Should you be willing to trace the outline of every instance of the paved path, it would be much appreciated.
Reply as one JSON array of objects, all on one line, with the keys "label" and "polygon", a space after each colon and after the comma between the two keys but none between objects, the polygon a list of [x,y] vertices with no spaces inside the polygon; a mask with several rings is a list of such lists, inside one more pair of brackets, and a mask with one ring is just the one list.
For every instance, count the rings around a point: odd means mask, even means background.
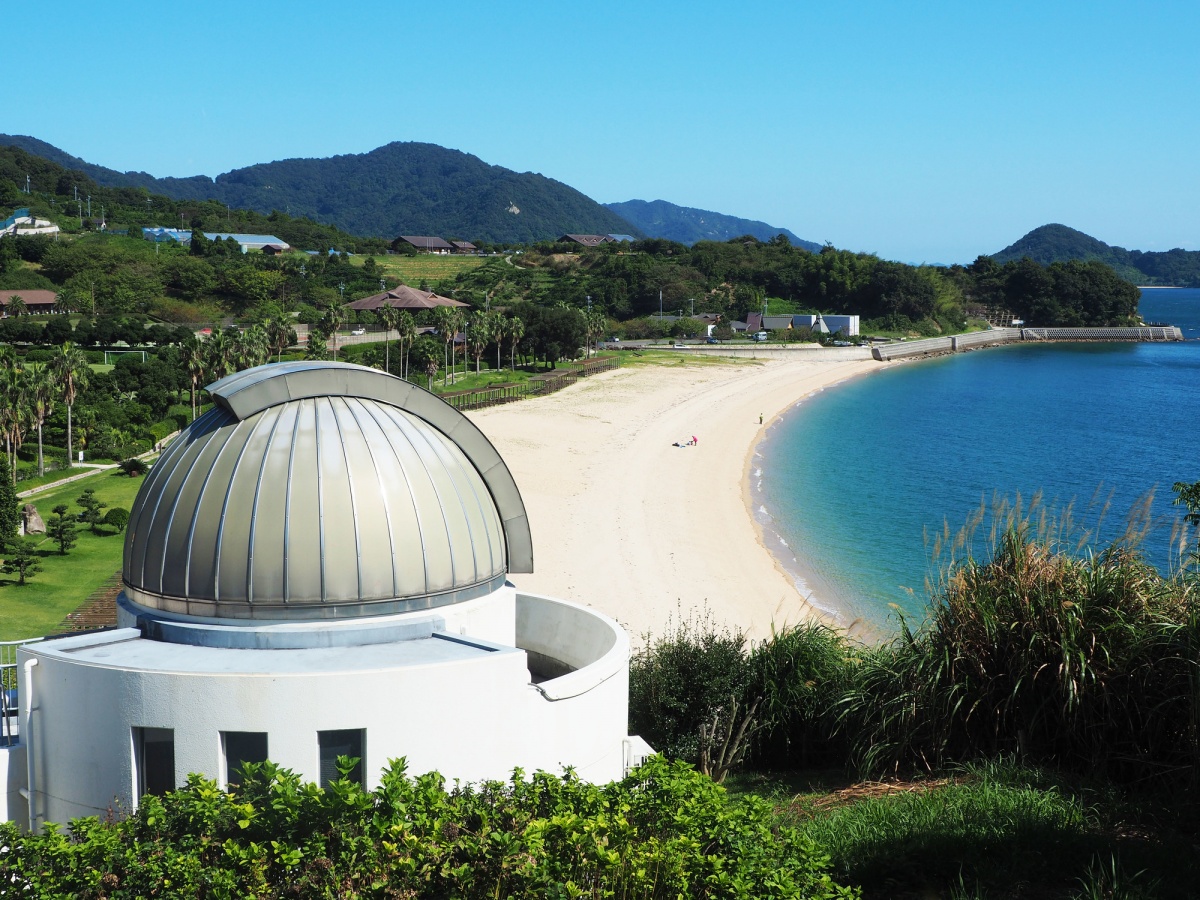
[{"label": "paved path", "polygon": [[[87,470],[34,488],[17,493],[18,499],[26,498],[91,476],[103,471],[110,471],[119,467],[120,463],[99,464],[93,463],[76,463],[73,467]],[[156,448],[137,455],[138,459],[145,459],[155,455],[161,451]],[[176,431],[165,438],[160,443],[164,448],[169,441],[181,432]]]}]

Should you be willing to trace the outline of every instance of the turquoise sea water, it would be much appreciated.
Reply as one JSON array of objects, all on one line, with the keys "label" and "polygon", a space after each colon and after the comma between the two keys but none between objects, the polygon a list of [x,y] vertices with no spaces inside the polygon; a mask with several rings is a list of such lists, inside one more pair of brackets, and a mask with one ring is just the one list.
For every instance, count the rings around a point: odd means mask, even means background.
[{"label": "turquoise sea water", "polygon": [[1147,491],[1156,490],[1151,514],[1155,525],[1143,546],[1149,559],[1164,571],[1170,564],[1171,524],[1180,518],[1170,487],[1176,481],[1200,481],[1200,290],[1144,290],[1140,308],[1145,320],[1180,325],[1187,340],[1180,344],[1017,345],[904,364],[828,389],[801,402],[774,427],[759,446],[752,485],[769,546],[820,604],[849,622],[860,618],[878,633],[896,628],[889,603],[919,616],[925,607],[929,552],[926,538],[948,525],[955,533],[981,504],[997,496],[1028,499],[1040,490],[1048,507],[1060,509],[1073,501],[1073,519],[1109,540],[1122,530],[1128,512]]}]

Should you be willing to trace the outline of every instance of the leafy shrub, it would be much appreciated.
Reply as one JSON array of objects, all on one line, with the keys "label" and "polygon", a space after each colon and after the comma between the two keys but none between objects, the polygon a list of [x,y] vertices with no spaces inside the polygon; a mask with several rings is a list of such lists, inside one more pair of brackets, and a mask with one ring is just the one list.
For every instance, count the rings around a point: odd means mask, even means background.
[{"label": "leafy shrub", "polygon": [[749,676],[745,653],[746,641],[744,634],[719,627],[706,615],[669,622],[665,634],[656,638],[646,635],[642,649],[633,655],[630,665],[630,731],[643,737],[659,752],[671,758],[698,762],[700,754],[699,729],[711,720],[717,710],[744,699]]},{"label": "leafy shrub", "polygon": [[1036,528],[1017,512],[998,530],[985,560],[968,559],[948,568],[926,626],[914,632],[906,625],[894,643],[865,655],[862,670],[844,701],[845,727],[853,739],[855,760],[864,771],[942,767],[948,763],[1011,754],[1018,758],[1126,780],[1170,775],[1196,778],[1200,740],[1200,605],[1185,582],[1162,579],[1128,544],[1118,543],[1098,554],[1077,558],[1045,524]]},{"label": "leafy shrub", "polygon": [[148,431],[149,435],[155,446],[169,435],[180,429],[174,419],[167,419],[151,425]]},{"label": "leafy shrub", "polygon": [[569,773],[561,778],[538,772],[527,780],[518,769],[511,781],[445,788],[441,775],[406,776],[401,761],[383,773],[379,789],[370,793],[351,781],[337,781],[324,791],[269,763],[247,765],[235,795],[193,774],[184,789],[161,798],[147,795],[129,818],[113,822],[90,818],[71,821],[72,839],[53,829],[42,835],[22,834],[13,824],[0,825],[0,882],[28,896],[214,896],[297,897],[562,898],[825,898],[854,896],[828,878],[828,861],[810,840],[780,821],[766,801],[752,797],[735,799],[689,767],[654,758],[622,781],[602,787],[583,783]]},{"label": "leafy shrub", "polygon": [[123,508],[115,507],[108,510],[103,520],[103,524],[115,528],[118,533],[123,532],[129,521],[129,511]]},{"label": "leafy shrub", "polygon": [[752,648],[741,633],[717,627],[708,616],[681,620],[659,639],[646,638],[643,647],[630,662],[630,728],[666,756],[693,762],[719,780],[749,755],[758,765],[790,768],[844,763],[847,743],[838,734],[837,704],[851,680],[858,649],[832,628],[811,622],[776,632]]}]

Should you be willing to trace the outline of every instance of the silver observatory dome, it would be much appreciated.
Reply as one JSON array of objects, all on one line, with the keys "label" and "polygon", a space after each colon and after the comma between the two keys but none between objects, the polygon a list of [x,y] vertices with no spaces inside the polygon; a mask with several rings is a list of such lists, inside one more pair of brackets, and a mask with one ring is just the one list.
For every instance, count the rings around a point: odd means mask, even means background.
[{"label": "silver observatory dome", "polygon": [[266,365],[222,379],[208,388],[216,406],[175,439],[146,477],[131,510],[124,551],[123,576],[127,597],[143,607],[196,617],[264,621],[339,619],[430,609],[479,597],[503,585],[507,572],[532,572],[532,549],[527,517],[512,475],[488,440],[465,416],[420,388],[375,370],[342,363],[302,362]]}]

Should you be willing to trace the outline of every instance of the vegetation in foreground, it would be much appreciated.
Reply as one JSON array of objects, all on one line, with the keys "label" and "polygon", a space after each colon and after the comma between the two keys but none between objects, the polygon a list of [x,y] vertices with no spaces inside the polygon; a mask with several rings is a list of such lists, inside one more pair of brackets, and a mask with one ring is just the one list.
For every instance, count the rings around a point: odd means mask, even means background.
[{"label": "vegetation in foreground", "polygon": [[[670,756],[692,761],[719,781],[741,767],[755,774],[733,776],[740,789],[773,792],[779,807],[831,854],[838,877],[872,897],[1192,897],[1200,874],[1200,767],[1200,604],[1195,556],[1182,572],[1163,578],[1124,541],[1097,553],[1078,553],[1046,519],[1003,508],[985,553],[951,565],[937,587],[928,621],[879,647],[859,647],[827,627],[808,625],[782,631],[757,646],[700,618],[679,622],[664,635],[648,639],[631,666],[631,729]],[[784,774],[835,770],[853,779],[881,779],[841,794],[781,788]],[[1200,485],[1175,485],[1195,525]]]},{"label": "vegetation in foreground", "polygon": [[540,773],[528,779],[518,770],[510,782],[447,788],[436,773],[410,779],[400,761],[384,773],[379,789],[369,792],[347,779],[322,790],[268,763],[249,766],[235,794],[194,776],[186,788],[162,798],[146,796],[131,816],[105,821],[93,818],[71,821],[70,830],[30,837],[11,825],[0,825],[0,882],[24,896],[222,898],[350,897],[365,898],[672,898],[826,898],[854,896],[828,877],[828,858],[759,797],[733,797],[687,766],[656,757],[621,781],[602,787]]}]

